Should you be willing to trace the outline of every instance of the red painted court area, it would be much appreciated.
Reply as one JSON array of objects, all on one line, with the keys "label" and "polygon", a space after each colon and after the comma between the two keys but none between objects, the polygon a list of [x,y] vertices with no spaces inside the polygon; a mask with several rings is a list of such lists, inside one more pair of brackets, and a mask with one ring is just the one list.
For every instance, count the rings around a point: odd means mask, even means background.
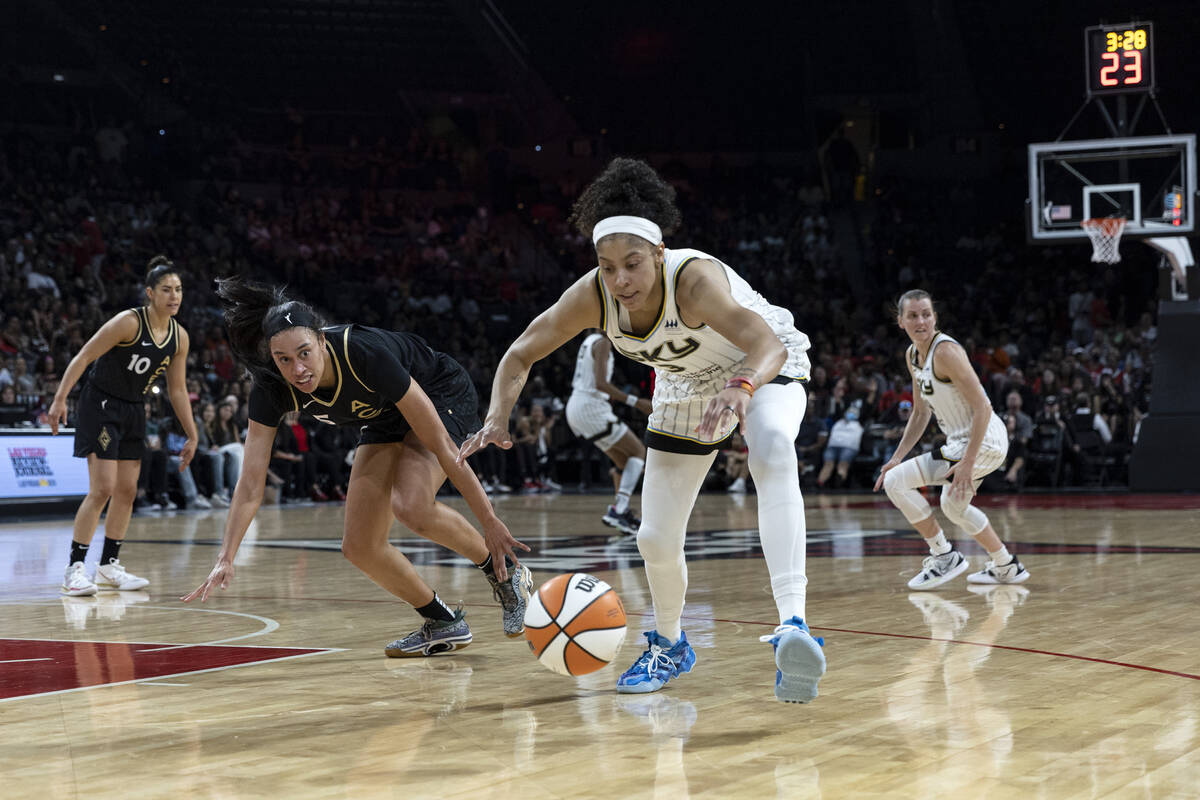
[{"label": "red painted court area", "polygon": [[330,652],[325,649],[207,645],[185,646],[144,643],[47,640],[0,639],[0,700],[144,680]]}]

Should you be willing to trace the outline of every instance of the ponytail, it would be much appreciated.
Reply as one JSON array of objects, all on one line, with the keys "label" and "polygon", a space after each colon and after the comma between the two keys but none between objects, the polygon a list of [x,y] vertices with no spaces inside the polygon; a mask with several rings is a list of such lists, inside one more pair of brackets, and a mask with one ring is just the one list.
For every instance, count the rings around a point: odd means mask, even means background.
[{"label": "ponytail", "polygon": [[267,351],[262,329],[262,321],[271,307],[287,301],[280,289],[249,282],[238,276],[217,280],[216,294],[223,308],[231,351],[235,359],[247,368],[256,382],[260,382],[264,379],[280,378]]},{"label": "ponytail", "polygon": [[222,305],[232,353],[250,372],[255,381],[282,380],[267,349],[269,338],[280,331],[295,327],[306,327],[319,334],[326,323],[322,317],[306,304],[288,299],[281,288],[249,282],[238,276],[217,280],[216,294]]},{"label": "ponytail", "polygon": [[179,271],[173,262],[166,256],[161,254],[154,257],[148,262],[145,283],[146,288],[153,289],[165,278],[169,275],[173,274],[179,276]]}]

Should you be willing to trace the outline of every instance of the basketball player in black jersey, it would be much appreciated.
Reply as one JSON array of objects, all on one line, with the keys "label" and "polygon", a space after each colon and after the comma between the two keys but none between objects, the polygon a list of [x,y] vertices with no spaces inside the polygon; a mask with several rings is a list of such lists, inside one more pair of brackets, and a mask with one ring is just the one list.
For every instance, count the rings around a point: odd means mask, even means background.
[{"label": "basketball player in black jersey", "polygon": [[[326,424],[360,426],[361,436],[348,483],[342,553],[382,588],[411,604],[426,621],[419,629],[384,647],[392,657],[426,656],[466,647],[472,636],[461,609],[451,610],[420,577],[409,560],[387,540],[393,515],[414,532],[468,558],[483,570],[504,610],[504,634],[515,639],[524,632],[524,611],[533,580],[527,567],[520,564],[512,548],[530,549],[516,540],[497,516],[470,466],[456,464],[459,444],[479,426],[477,396],[467,372],[451,358],[430,348],[420,336],[350,324],[328,326],[308,305],[287,299],[281,291],[231,278],[219,282],[218,294],[225,308],[232,350],[255,377],[249,400],[249,427],[241,475],[236,487],[216,565],[202,585],[182,600],[205,599],[215,586],[226,587],[234,574],[233,561],[241,540],[261,502],[272,445],[281,416],[295,410]],[[482,537],[462,515],[436,500],[436,493],[448,476],[484,529]]]},{"label": "basketball player in black jersey", "polygon": [[[197,447],[197,433],[188,396],[185,371],[189,345],[188,333],[173,319],[179,310],[183,291],[179,273],[172,261],[160,255],[149,261],[145,284],[146,305],[120,312],[99,329],[68,364],[48,414],[52,434],[67,421],[66,399],[90,363],[96,362],[78,397],[74,455],[88,459],[89,489],[76,514],[70,560],[61,590],[70,596],[94,595],[98,589],[135,590],[147,587],[149,580],[128,573],[119,560],[135,497],[145,442],[145,417],[142,399],[160,377],[166,375],[168,397],[188,439],[180,455],[180,471],[187,469]],[[83,562],[106,502],[105,541],[94,579],[88,579]]]}]

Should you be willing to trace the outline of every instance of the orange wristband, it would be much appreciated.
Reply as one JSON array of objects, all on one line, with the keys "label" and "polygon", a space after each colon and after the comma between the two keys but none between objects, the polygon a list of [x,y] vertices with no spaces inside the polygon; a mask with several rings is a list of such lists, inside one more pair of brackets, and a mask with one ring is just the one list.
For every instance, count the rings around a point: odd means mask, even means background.
[{"label": "orange wristband", "polygon": [[747,378],[737,376],[728,380],[724,388],[736,388],[745,391],[752,396],[755,390],[754,383]]}]

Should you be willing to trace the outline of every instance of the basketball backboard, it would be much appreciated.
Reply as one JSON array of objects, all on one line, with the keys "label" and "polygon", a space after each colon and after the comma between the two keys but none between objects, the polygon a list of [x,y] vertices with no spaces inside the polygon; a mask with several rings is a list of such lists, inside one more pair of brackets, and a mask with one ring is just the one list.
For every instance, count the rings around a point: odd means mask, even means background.
[{"label": "basketball backboard", "polygon": [[1195,229],[1196,143],[1194,134],[1166,135],[1036,143],[1028,147],[1028,194],[1026,211],[1030,239],[1046,243],[1064,240],[1088,240],[1081,224],[1085,219],[1119,216],[1127,219],[1123,237],[1133,239],[1179,236],[1191,233]]}]

